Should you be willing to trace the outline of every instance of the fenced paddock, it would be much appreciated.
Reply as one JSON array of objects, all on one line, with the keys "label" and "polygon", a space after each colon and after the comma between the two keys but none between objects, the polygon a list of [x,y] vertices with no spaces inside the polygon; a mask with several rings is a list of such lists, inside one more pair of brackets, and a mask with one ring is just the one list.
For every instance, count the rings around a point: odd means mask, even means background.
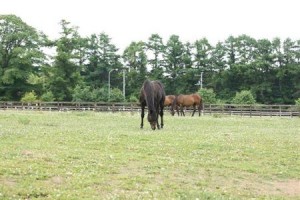
[{"label": "fenced paddock", "polygon": [[[140,130],[140,117],[136,111],[134,115],[129,112],[97,112],[93,111],[83,112],[76,111],[67,112],[31,110],[0,110],[0,199],[225,199],[300,199],[300,162],[299,157],[300,135],[300,117],[245,117],[210,114],[207,106],[203,117],[173,117],[167,113],[164,119],[165,125],[163,129],[153,131],[146,119],[144,128]],[[217,112],[225,112],[226,108],[222,109]]]},{"label": "fenced paddock", "polygon": [[[126,111],[133,112],[140,112],[140,106],[136,103],[118,103],[96,102],[34,102],[30,103],[16,102],[0,102],[0,110],[29,110],[52,111],[85,111],[108,112],[122,112]],[[220,114],[225,115],[231,115],[250,116],[248,117],[257,116],[268,116],[293,117],[300,116],[300,108],[294,105],[244,105],[222,104],[205,104],[201,115],[216,115]],[[185,111],[188,115],[192,112],[192,108],[185,108]],[[167,113],[170,108],[167,107],[165,109]]]}]

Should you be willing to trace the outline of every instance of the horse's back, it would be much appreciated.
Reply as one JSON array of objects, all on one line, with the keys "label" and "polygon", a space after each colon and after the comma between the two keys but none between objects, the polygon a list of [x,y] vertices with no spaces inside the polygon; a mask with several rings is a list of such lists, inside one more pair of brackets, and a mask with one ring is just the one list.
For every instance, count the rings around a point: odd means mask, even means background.
[{"label": "horse's back", "polygon": [[140,101],[144,101],[147,92],[149,94],[153,92],[153,94],[156,100],[160,102],[162,101],[164,104],[165,98],[165,93],[163,84],[160,81],[156,80],[152,81],[148,80],[145,80],[142,86],[140,94]]},{"label": "horse's back", "polygon": [[193,93],[195,94],[185,95],[181,94],[177,96],[177,104],[180,105],[188,106],[195,105],[199,105],[201,101],[201,97],[197,93]]},{"label": "horse's back", "polygon": [[192,94],[192,95],[195,102],[195,104],[198,104],[196,105],[200,104],[201,100],[201,98],[199,94],[196,93]]}]

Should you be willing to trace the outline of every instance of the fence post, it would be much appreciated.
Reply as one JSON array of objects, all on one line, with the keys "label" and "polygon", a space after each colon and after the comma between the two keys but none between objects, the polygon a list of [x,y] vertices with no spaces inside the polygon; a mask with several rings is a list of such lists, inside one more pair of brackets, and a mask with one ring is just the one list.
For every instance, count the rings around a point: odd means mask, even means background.
[{"label": "fence post", "polygon": [[282,113],[281,106],[281,105],[279,105],[279,115],[281,118],[282,114],[281,111]]}]

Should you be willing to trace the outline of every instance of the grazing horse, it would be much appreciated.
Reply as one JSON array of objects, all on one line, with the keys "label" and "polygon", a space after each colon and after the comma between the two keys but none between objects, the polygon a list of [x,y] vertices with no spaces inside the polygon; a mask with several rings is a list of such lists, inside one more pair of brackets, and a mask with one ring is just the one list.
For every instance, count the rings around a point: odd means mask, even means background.
[{"label": "grazing horse", "polygon": [[174,95],[168,95],[165,97],[164,106],[171,106],[172,105],[174,100],[175,100],[176,96]]},{"label": "grazing horse", "polygon": [[180,111],[181,115],[185,116],[184,112],[183,111],[183,107],[188,107],[193,106],[193,111],[192,116],[194,116],[194,114],[196,111],[196,105],[199,112],[199,117],[201,114],[201,110],[203,110],[203,100],[199,94],[194,93],[194,94],[187,95],[183,95],[181,94],[177,96],[173,102],[171,110],[171,114],[174,115],[175,113],[174,109],[176,109],[178,115],[179,115],[179,111],[178,106],[180,109]]},{"label": "grazing horse", "polygon": [[164,106],[165,107],[169,107],[171,113],[172,115],[172,108],[171,110],[174,99],[175,101],[176,96],[174,95],[168,95],[165,97]]},{"label": "grazing horse", "polygon": [[163,113],[165,97],[165,93],[163,85],[158,81],[152,81],[146,80],[143,84],[141,88],[139,100],[141,105],[141,128],[143,128],[143,126],[144,110],[146,105],[148,109],[148,116],[147,118],[149,122],[152,129],[153,130],[155,130],[157,125],[158,130],[159,128],[160,130],[160,126],[158,122],[158,115],[162,116],[161,117],[161,128],[163,128]]}]

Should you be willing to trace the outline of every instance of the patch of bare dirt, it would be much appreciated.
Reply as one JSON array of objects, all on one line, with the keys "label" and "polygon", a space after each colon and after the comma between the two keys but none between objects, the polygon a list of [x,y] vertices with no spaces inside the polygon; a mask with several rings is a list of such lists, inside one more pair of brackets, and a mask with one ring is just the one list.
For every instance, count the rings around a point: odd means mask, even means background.
[{"label": "patch of bare dirt", "polygon": [[300,180],[295,180],[291,179],[293,180],[281,181],[274,182],[272,183],[274,187],[277,191],[286,194],[284,195],[293,196],[299,196],[300,198]]},{"label": "patch of bare dirt", "polygon": [[33,156],[33,152],[29,150],[23,150],[21,153],[21,155],[26,156],[31,156],[29,157]]},{"label": "patch of bare dirt", "polygon": [[235,185],[239,185],[239,187],[245,191],[251,191],[257,194],[262,195],[273,195],[288,196],[292,197],[299,196],[300,198],[300,180],[290,179],[291,180],[279,181],[265,181],[259,180],[256,182],[252,180],[253,182],[249,180],[243,180],[235,181]]},{"label": "patch of bare dirt", "polygon": [[64,183],[64,179],[62,177],[58,176],[55,176],[51,178],[51,182],[55,183],[56,184],[60,184]]},{"label": "patch of bare dirt", "polygon": [[0,179],[0,185],[9,186],[7,187],[12,187],[16,186],[17,182],[13,179],[6,178],[4,179]]}]

